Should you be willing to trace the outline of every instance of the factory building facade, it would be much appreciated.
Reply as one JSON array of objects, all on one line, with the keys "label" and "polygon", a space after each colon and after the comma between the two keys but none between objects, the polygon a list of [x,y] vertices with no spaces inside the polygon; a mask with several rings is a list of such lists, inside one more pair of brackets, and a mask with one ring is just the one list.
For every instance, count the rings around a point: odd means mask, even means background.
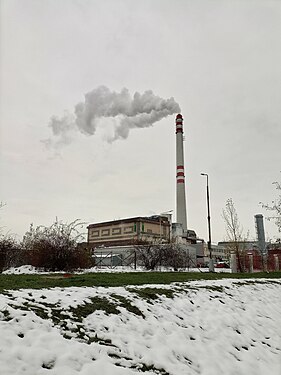
[{"label": "factory building facade", "polygon": [[91,224],[87,227],[88,231],[88,245],[94,248],[100,247],[121,246],[125,246],[140,243],[144,241],[160,240],[162,242],[169,242],[171,238],[171,225],[167,217],[158,215],[148,217],[136,217]]},{"label": "factory building facade", "polygon": [[203,246],[203,242],[197,238],[195,231],[188,231],[189,237],[183,238],[177,235],[177,228],[171,222],[169,216],[155,215],[148,217],[136,217],[91,224],[87,227],[88,231],[88,236],[87,247],[92,250],[93,257],[97,267],[123,265],[129,265],[136,261],[135,256],[135,252],[138,245],[145,245],[145,243],[155,243],[164,246],[168,246],[172,243],[176,243],[181,250],[185,251],[191,268],[204,262]]}]

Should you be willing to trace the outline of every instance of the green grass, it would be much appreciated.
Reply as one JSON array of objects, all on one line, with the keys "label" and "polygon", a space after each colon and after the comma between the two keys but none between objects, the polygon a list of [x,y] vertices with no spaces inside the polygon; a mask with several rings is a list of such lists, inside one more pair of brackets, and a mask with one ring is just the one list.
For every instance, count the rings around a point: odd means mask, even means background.
[{"label": "green grass", "polygon": [[82,322],[82,319],[93,313],[97,310],[99,310],[104,311],[107,315],[112,314],[119,314],[120,312],[116,309],[116,305],[115,304],[110,302],[107,298],[103,297],[102,298],[98,297],[92,297],[94,298],[90,298],[90,302],[85,302],[75,308],[71,306],[69,310],[72,314],[78,321]]},{"label": "green grass", "polygon": [[169,289],[153,288],[145,287],[147,288],[137,289],[129,288],[129,291],[132,292],[136,293],[139,297],[147,300],[148,301],[157,299],[160,295],[164,295],[168,298],[173,298],[174,294],[174,292],[173,291]]},{"label": "green grass", "polygon": [[227,278],[231,278],[238,279],[245,278],[249,279],[254,278],[268,278],[272,279],[277,278],[281,278],[281,271],[277,272],[263,273],[264,272],[251,274],[247,273],[243,274],[213,273],[169,272],[143,272],[121,273],[103,273],[77,274],[67,278],[61,276],[49,274],[50,275],[6,275],[0,274],[0,293],[6,290],[19,289],[27,289],[25,288],[36,289],[58,287],[70,287],[74,286],[79,287],[89,286],[87,287],[97,286],[110,287],[132,285],[155,284],[169,284],[173,282],[184,282],[194,280],[215,280]]},{"label": "green grass", "polygon": [[109,295],[115,300],[119,307],[125,308],[128,311],[136,315],[144,317],[143,313],[135,306],[131,304],[131,303],[128,299],[123,296],[118,295],[114,294]]}]

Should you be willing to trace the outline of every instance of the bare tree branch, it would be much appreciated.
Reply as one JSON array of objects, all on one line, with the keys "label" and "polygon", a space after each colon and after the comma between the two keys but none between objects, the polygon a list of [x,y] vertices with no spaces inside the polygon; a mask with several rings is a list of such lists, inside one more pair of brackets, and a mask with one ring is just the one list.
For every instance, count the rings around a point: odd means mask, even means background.
[{"label": "bare tree branch", "polygon": [[237,258],[238,268],[239,273],[245,271],[244,259],[245,253],[245,247],[243,243],[246,239],[243,233],[243,228],[240,223],[236,209],[232,198],[229,198],[226,202],[225,209],[222,210],[222,216],[225,223],[225,227],[227,236],[229,243],[228,250],[235,253]]},{"label": "bare tree branch", "polygon": [[276,181],[277,182],[273,182],[273,186],[274,184],[278,195],[276,199],[271,202],[271,204],[265,204],[261,202],[260,203],[262,207],[263,208],[274,213],[274,216],[269,216],[265,219],[269,220],[273,220],[275,223],[277,227],[279,232],[281,233],[281,183]]}]

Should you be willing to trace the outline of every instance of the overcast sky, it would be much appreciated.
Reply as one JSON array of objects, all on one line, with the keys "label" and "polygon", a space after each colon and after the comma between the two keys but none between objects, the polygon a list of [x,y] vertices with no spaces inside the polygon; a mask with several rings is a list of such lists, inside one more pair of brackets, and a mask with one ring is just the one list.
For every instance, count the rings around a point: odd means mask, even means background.
[{"label": "overcast sky", "polygon": [[[272,201],[277,194],[272,182],[281,179],[281,123],[280,119],[281,85],[281,1],[260,0],[195,0],[0,0],[1,34],[0,86],[1,92],[1,129],[0,200],[7,204],[1,211],[0,225],[21,237],[32,222],[36,225],[49,225],[57,218],[67,222],[77,219],[91,223],[135,216],[158,214],[175,208],[175,114],[165,117],[148,127],[127,129],[126,135],[112,142],[114,130],[120,123],[120,117],[99,117],[93,135],[75,128],[59,138],[53,134],[52,121],[67,117],[73,118],[77,104],[85,102],[85,94],[106,86],[110,92],[121,93],[125,87],[129,96],[149,90],[165,101],[172,97],[180,107],[184,120],[188,228],[195,230],[198,236],[207,240],[206,180],[200,173],[209,173],[213,242],[225,239],[224,223],[221,215],[227,199],[232,197],[245,232],[249,229],[251,238],[255,238],[254,215],[258,213],[267,214],[258,203]],[[277,236],[277,228],[265,220],[266,235],[270,238]]]}]

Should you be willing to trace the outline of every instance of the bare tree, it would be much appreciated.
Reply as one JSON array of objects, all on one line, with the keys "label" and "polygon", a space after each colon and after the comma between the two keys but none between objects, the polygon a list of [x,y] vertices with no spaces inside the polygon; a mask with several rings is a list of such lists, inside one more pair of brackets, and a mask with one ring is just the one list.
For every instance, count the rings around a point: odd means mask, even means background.
[{"label": "bare tree", "polygon": [[161,265],[163,254],[163,245],[159,239],[155,238],[150,241],[144,241],[146,240],[140,241],[134,245],[134,250],[135,248],[137,262],[138,262],[146,268],[144,269],[150,270],[154,270],[157,266]]},{"label": "bare tree", "polygon": [[186,266],[190,266],[190,259],[188,252],[182,249],[182,248],[177,242],[172,240],[169,244],[165,245],[162,252],[163,253],[162,260],[162,264],[168,267],[172,267],[176,272],[179,268],[186,268]]},{"label": "bare tree", "polygon": [[155,238],[149,241],[145,240],[140,243],[135,244],[134,247],[136,254],[137,261],[147,269],[150,270],[154,270],[156,267],[161,266],[172,267],[176,271],[180,268],[186,267],[190,267],[192,265],[192,260],[187,251],[182,248],[180,244],[173,240],[173,239],[169,242],[164,243],[157,238]]},{"label": "bare tree", "polygon": [[51,271],[62,270],[68,270],[87,267],[90,263],[90,252],[76,245],[82,240],[83,235],[79,232],[78,228],[84,225],[77,219],[69,224],[57,220],[49,227],[41,226],[35,227],[31,224],[30,228],[23,238],[22,245],[23,249],[28,253],[31,264]]},{"label": "bare tree", "polygon": [[8,234],[2,235],[4,234],[0,234],[0,272],[11,267],[15,267],[21,265],[24,260],[24,255],[21,249],[20,245],[12,235]]},{"label": "bare tree", "polygon": [[[24,260],[24,255],[18,242],[15,236],[9,233],[3,233],[3,227],[0,227],[0,272],[11,267],[15,267],[21,265]],[[0,204],[0,209],[7,205],[1,201]]]},{"label": "bare tree", "polygon": [[264,209],[265,208],[267,210],[272,212],[274,216],[270,216],[266,218],[269,220],[271,220],[275,221],[275,223],[278,229],[279,233],[281,233],[281,183],[279,182],[273,182],[273,186],[274,184],[276,189],[278,193],[278,194],[277,198],[270,203],[272,204],[263,204],[261,201],[260,203]]},{"label": "bare tree", "polygon": [[230,198],[226,201],[226,205],[222,212],[222,216],[224,220],[227,237],[229,244],[228,248],[229,252],[234,252],[236,256],[237,260],[237,268],[238,272],[245,272],[245,245],[242,243],[245,242],[246,238],[243,234],[243,228],[240,223],[236,209],[232,198]]},{"label": "bare tree", "polygon": [[[0,209],[2,209],[6,204],[7,203],[3,203],[1,200],[0,203]],[[0,227],[0,235],[2,233],[2,229],[4,228]]]}]

